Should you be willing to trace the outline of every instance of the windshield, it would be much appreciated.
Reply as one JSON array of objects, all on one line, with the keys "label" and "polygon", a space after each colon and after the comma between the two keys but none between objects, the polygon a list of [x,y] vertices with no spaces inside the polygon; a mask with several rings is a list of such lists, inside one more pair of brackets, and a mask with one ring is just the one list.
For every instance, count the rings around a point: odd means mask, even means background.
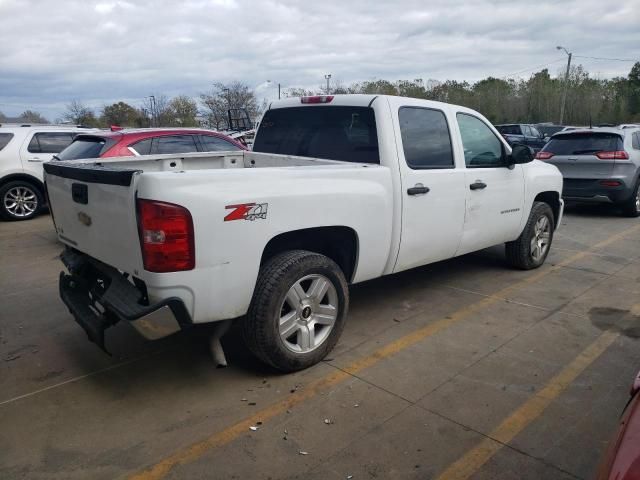
[{"label": "windshield", "polygon": [[615,151],[624,149],[622,139],[619,135],[611,133],[603,133],[590,132],[586,133],[582,133],[559,135],[552,137],[548,144],[542,150],[552,153],[556,155],[586,155],[604,151]]},{"label": "windshield", "polygon": [[564,126],[554,125],[548,125],[546,126],[541,125],[537,126],[538,131],[542,133],[544,135],[550,136],[564,129],[565,128]]},{"label": "windshield", "polygon": [[94,158],[99,158],[102,153],[106,152],[115,143],[115,140],[92,136],[78,136],[70,145],[57,155],[57,159],[62,160],[70,160]]},{"label": "windshield", "polygon": [[366,107],[336,106],[321,106],[317,107],[295,107],[270,110],[265,113],[254,142],[253,150],[259,152],[292,155],[343,161],[369,163],[379,163],[379,154],[375,118],[373,109]]}]

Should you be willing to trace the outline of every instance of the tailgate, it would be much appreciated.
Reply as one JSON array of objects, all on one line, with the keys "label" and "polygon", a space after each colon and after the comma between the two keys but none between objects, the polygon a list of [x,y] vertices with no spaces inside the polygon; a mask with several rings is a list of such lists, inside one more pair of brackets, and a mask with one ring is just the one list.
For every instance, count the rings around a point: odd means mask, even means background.
[{"label": "tailgate", "polygon": [[142,271],[142,259],[136,217],[136,184],[141,170],[112,169],[90,164],[65,164],[65,162],[51,162],[44,165],[46,186],[52,215],[60,241],[107,264],[125,272],[131,273]]}]

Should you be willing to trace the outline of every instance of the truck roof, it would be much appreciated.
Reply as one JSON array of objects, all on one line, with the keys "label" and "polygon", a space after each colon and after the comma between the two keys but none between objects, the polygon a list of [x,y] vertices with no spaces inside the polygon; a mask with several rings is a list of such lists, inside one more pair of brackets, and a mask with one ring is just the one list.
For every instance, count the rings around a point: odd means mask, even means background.
[{"label": "truck roof", "polygon": [[[362,94],[338,94],[334,95],[315,95],[307,97],[291,97],[273,101],[270,105],[270,109],[295,107],[304,106],[361,106],[366,107],[371,105],[376,98],[386,98],[393,103],[399,103],[408,98],[412,100],[418,100],[434,107],[442,107],[446,105],[453,105],[448,103],[410,97],[405,97],[390,95]],[[302,103],[302,98],[326,98],[328,101],[309,103]],[[460,106],[461,109],[470,110],[465,107]]]}]

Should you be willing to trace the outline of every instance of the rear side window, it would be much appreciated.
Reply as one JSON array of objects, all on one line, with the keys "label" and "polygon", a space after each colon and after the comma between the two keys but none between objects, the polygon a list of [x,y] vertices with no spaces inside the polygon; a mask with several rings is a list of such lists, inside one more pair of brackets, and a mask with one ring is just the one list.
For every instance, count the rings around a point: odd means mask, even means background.
[{"label": "rear side window", "polygon": [[202,147],[202,151],[206,152],[219,151],[227,151],[240,150],[239,147],[223,139],[213,135],[201,135],[200,139]]},{"label": "rear side window", "polygon": [[586,133],[579,133],[553,136],[543,150],[557,155],[588,155],[603,151],[616,151],[624,149],[622,139],[619,135],[611,133],[605,133],[590,132]]},{"label": "rear side window", "polygon": [[197,150],[194,135],[171,135],[169,136],[155,137],[153,144],[153,149],[155,154],[162,154],[185,153],[196,152]]},{"label": "rear side window", "polygon": [[292,155],[353,162],[372,163],[379,164],[379,153],[375,117],[373,109],[366,107],[338,106],[315,106],[311,107],[297,107],[268,110],[263,118],[254,143],[253,150],[259,152]]},{"label": "rear side window", "polygon": [[520,125],[503,125],[501,126],[496,126],[496,129],[502,134],[521,135],[522,133]]},{"label": "rear side window", "polygon": [[40,132],[34,134],[28,146],[27,150],[32,153],[59,153],[72,143],[73,137],[72,133],[52,132]]},{"label": "rear side window", "polygon": [[116,142],[113,140],[100,137],[86,136],[79,136],[66,148],[57,155],[60,160],[72,160],[81,159],[98,158]]},{"label": "rear side window", "polygon": [[0,150],[4,149],[9,142],[10,142],[14,135],[15,134],[9,133],[0,133]]},{"label": "rear side window", "polygon": [[410,107],[402,107],[399,111],[399,119],[403,148],[406,162],[411,169],[438,168],[450,168],[454,166],[451,142],[448,125],[444,113],[438,110]]},{"label": "rear side window", "polygon": [[135,143],[129,146],[133,149],[140,155],[147,155],[151,153],[152,142],[153,138],[149,138]]}]

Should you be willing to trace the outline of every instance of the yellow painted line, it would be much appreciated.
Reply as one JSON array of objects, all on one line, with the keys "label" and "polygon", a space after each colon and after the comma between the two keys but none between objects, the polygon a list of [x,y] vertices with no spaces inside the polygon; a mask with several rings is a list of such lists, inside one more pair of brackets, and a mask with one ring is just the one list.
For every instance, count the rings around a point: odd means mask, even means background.
[{"label": "yellow painted line", "polygon": [[546,384],[544,388],[534,395],[508,417],[483,440],[438,476],[436,480],[466,480],[474,474],[506,444],[543,413],[546,408],[590,365],[618,338],[619,334],[609,331],[602,334]]},{"label": "yellow painted line", "polygon": [[536,281],[566,265],[584,257],[591,251],[608,245],[639,229],[639,225],[614,235],[583,252],[578,253],[551,267],[537,272],[477,302],[458,310],[444,318],[436,321],[402,337],[382,347],[371,354],[353,362],[342,370],[331,373],[311,383],[288,397],[265,408],[229,427],[191,445],[177,451],[161,461],[145,470],[129,477],[132,480],[159,480],[166,476],[174,467],[192,462],[214,448],[227,444],[249,431],[249,427],[259,421],[263,423],[327,389],[349,378],[353,375],[443,330],[468,317],[472,314],[494,303],[504,301],[502,297],[516,289]]}]

